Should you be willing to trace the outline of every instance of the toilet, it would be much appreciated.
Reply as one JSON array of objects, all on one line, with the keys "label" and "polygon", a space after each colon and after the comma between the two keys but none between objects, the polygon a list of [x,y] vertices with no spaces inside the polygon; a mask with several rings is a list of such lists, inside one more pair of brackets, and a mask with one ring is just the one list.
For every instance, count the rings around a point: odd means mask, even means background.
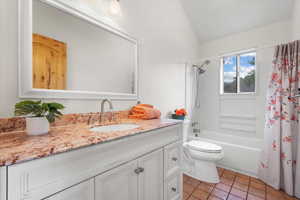
[{"label": "toilet", "polygon": [[183,172],[187,175],[197,179],[201,181],[212,183],[219,183],[220,181],[218,173],[216,166],[216,162],[217,162],[224,158],[224,153],[222,147],[215,144],[209,143],[201,140],[194,137],[189,137],[190,121],[186,119],[183,126]]}]

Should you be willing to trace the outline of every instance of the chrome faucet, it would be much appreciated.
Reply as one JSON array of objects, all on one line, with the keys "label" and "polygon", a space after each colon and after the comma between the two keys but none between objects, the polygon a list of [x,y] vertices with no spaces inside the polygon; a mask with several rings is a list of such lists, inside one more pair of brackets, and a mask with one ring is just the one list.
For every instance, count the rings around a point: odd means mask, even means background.
[{"label": "chrome faucet", "polygon": [[112,117],[113,120],[113,105],[111,100],[106,98],[105,100],[104,98],[101,102],[101,106],[100,117],[99,122],[101,123],[103,122],[104,108],[106,101],[109,105],[109,107]]}]

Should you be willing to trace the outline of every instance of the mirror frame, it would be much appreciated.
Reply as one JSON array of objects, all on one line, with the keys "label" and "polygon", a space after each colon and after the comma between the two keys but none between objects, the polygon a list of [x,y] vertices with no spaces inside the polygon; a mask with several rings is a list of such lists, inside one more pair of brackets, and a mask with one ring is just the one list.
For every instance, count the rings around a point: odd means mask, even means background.
[{"label": "mirror frame", "polygon": [[99,27],[123,39],[127,40],[135,45],[135,91],[133,94],[108,92],[85,91],[73,90],[57,90],[37,89],[33,88],[32,77],[32,23],[33,13],[32,4],[33,0],[18,0],[19,9],[18,24],[19,28],[18,35],[18,76],[19,81],[18,84],[20,98],[35,98],[68,99],[98,99],[109,98],[113,100],[138,100],[139,96],[138,93],[139,89],[138,85],[139,81],[139,65],[138,40],[123,31],[116,28],[105,22],[107,19],[103,17],[96,15],[95,16],[83,11],[79,6],[66,4],[61,0],[38,0],[40,1],[86,21]]}]

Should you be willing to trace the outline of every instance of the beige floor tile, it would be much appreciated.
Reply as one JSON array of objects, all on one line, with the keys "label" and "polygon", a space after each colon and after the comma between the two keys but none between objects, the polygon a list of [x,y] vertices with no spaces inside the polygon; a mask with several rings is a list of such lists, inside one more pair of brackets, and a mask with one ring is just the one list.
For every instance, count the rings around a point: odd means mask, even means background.
[{"label": "beige floor tile", "polygon": [[227,199],[228,200],[244,200],[244,199],[237,196],[232,195],[230,194]]},{"label": "beige floor tile", "polygon": [[249,193],[262,198],[265,198],[265,193],[267,193],[263,190],[260,190],[253,187],[249,187],[249,192],[248,190]]},{"label": "beige floor tile", "polygon": [[231,188],[230,186],[223,183],[218,183],[215,187],[226,192],[229,192]]},{"label": "beige floor tile", "polygon": [[235,188],[243,191],[246,192],[248,191],[248,185],[247,184],[243,184],[238,182],[234,182],[233,187]]},{"label": "beige floor tile", "polygon": [[201,200],[205,200],[209,197],[209,193],[198,189],[197,189],[192,193],[192,197],[193,196]]},{"label": "beige floor tile", "polygon": [[185,182],[195,187],[197,187],[200,183],[200,181],[193,178],[191,178],[189,179]]},{"label": "beige floor tile", "polygon": [[195,197],[191,196],[187,199],[190,200],[200,200]]},{"label": "beige floor tile", "polygon": [[221,200],[221,199],[215,196],[211,196],[207,199],[210,200]]},{"label": "beige floor tile", "polygon": [[236,175],[236,172],[229,170],[225,169],[224,172],[224,174],[227,174]]},{"label": "beige floor tile", "polygon": [[264,200],[264,198],[256,196],[253,195],[248,193],[247,200]]},{"label": "beige floor tile", "polygon": [[259,179],[242,174],[220,168],[218,168],[218,173],[223,175],[220,178],[221,182],[218,184],[205,183],[185,175],[183,177],[184,182],[183,187],[183,200],[200,200],[204,199],[215,200],[241,200],[245,199],[250,200],[299,200],[294,197],[291,197],[282,191],[277,190],[265,184]]},{"label": "beige floor tile", "polygon": [[221,177],[220,180],[220,182],[230,186],[232,186],[233,182],[233,180],[225,178],[226,177]]},{"label": "beige floor tile", "polygon": [[191,194],[193,191],[195,187],[189,184],[185,183],[183,183],[183,191],[187,193],[187,194]]},{"label": "beige floor tile", "polygon": [[234,180],[236,176],[231,174],[227,174],[223,173],[222,177],[226,178],[227,179]]},{"label": "beige floor tile", "polygon": [[212,190],[212,195],[224,200],[226,200],[227,196],[228,196],[228,192],[226,192],[216,188],[214,188],[213,192]]},{"label": "beige floor tile", "polygon": [[236,176],[235,182],[238,182],[244,184],[244,185],[248,185],[250,181],[250,179],[249,178],[237,177]]},{"label": "beige floor tile", "polygon": [[266,185],[265,184],[252,181],[250,183],[250,187],[253,187],[260,190],[266,190]]},{"label": "beige floor tile", "polygon": [[185,192],[183,192],[183,200],[187,200],[190,195],[191,194],[189,194]]},{"label": "beige floor tile", "polygon": [[235,196],[237,196],[242,199],[246,199],[247,197],[247,192],[242,191],[235,188],[232,188],[231,192],[230,190],[230,194],[231,194]]},{"label": "beige floor tile", "polygon": [[242,178],[246,179],[250,179],[250,177],[246,175],[240,173],[236,173],[236,176]]},{"label": "beige floor tile", "polygon": [[264,182],[257,178],[251,177],[251,181],[259,183],[264,184]]},{"label": "beige floor tile", "polygon": [[213,189],[213,185],[207,184],[202,182],[198,187],[198,189],[203,190],[201,191],[209,192],[210,193]]}]

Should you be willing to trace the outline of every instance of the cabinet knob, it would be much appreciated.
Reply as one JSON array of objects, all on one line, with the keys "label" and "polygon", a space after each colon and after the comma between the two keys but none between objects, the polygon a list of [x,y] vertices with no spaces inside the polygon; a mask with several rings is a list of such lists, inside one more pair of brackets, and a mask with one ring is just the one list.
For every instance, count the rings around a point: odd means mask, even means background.
[{"label": "cabinet knob", "polygon": [[175,157],[172,158],[173,161],[177,161],[178,159]]},{"label": "cabinet knob", "polygon": [[174,187],[173,187],[170,189],[174,192],[176,192],[178,190]]},{"label": "cabinet knob", "polygon": [[144,168],[138,167],[140,168],[138,168],[133,171],[137,174],[141,174],[140,173],[144,172]]}]

